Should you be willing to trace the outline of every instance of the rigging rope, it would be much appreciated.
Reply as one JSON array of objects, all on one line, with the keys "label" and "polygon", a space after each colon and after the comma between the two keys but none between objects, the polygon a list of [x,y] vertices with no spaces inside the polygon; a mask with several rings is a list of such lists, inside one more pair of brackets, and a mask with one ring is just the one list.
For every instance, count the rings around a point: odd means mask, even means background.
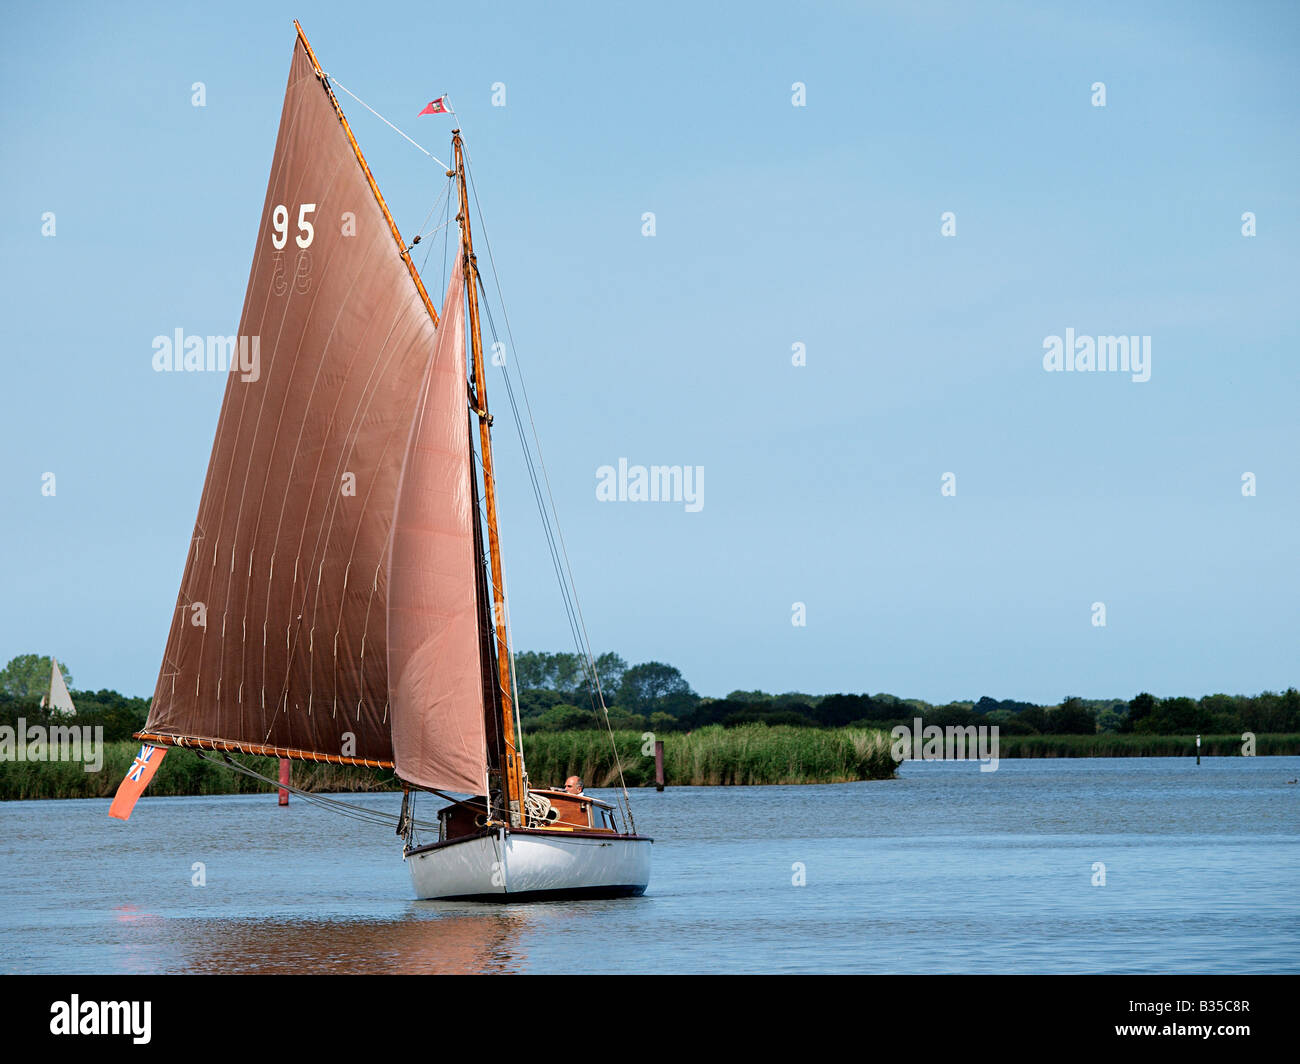
[{"label": "rigging rope", "polygon": [[[197,749],[193,750],[201,759],[268,784],[278,789],[285,789],[311,803],[356,820],[372,824],[392,827],[398,823],[399,815],[386,813],[334,799],[290,785],[285,785],[234,760],[227,754],[219,758],[210,756]],[[437,831],[437,823],[413,821],[417,826]]]},{"label": "rigging rope", "polygon": [[[443,221],[431,232],[436,233],[440,228],[444,233],[443,258],[443,273],[441,290],[445,292],[447,287],[447,267],[446,255],[450,229],[450,207],[451,199],[450,194],[452,179],[448,178],[444,191],[445,201],[441,195],[438,202],[444,202]],[[422,276],[427,265],[434,244],[430,242],[420,269]]]},{"label": "rigging rope", "polygon": [[[293,786],[281,784],[278,780],[265,776],[231,758],[229,754],[223,754],[221,758],[212,757],[195,748],[194,753],[204,760],[258,780],[278,789],[284,789],[298,795],[308,802],[363,822],[390,827],[400,823],[400,815],[386,813],[334,799]],[[427,791],[446,801],[472,809],[477,812],[481,810],[480,806],[435,789]],[[441,829],[438,823],[419,820],[412,816],[409,821],[414,827],[437,831]],[[413,788],[409,793],[412,799],[411,808],[414,808],[414,796],[421,791]],[[550,802],[539,795],[539,799],[549,808]]]},{"label": "rigging rope", "polygon": [[[425,230],[429,220],[446,197],[448,205],[450,201],[451,179],[448,178],[443,190],[433,204],[423,220],[415,237],[412,242],[411,247],[413,247],[426,237],[432,235],[444,226],[450,224],[444,211],[444,221],[430,230]],[[428,256],[426,251],[426,263]]]},{"label": "rigging rope", "polygon": [[[569,622],[573,628],[575,613],[577,627],[582,637],[575,642],[585,669],[593,684],[611,743],[616,768],[618,772],[627,822],[634,833],[635,828],[630,801],[619,755],[589,639],[577,594],[576,586],[559,522],[549,478],[541,448],[540,441],[522,373],[516,365],[515,373],[518,377],[544,483],[557,538],[564,565],[564,572],[560,571],[557,558],[555,563],[567,610],[570,609],[568,591],[572,590],[572,611]],[[503,368],[508,394],[522,441],[523,437],[523,427],[510,382],[509,366],[513,364],[516,348],[490,242],[483,217],[480,198],[472,174],[468,149],[464,148],[466,173],[475,201],[480,227],[497,290],[511,349],[511,357]],[[545,527],[549,524],[532,465],[531,454],[525,441],[525,458]],[[485,294],[484,302],[490,327],[495,335],[495,328]],[[567,586],[564,578],[567,572]]]},{"label": "rigging rope", "polygon": [[350,96],[423,153],[437,163],[446,171],[449,167],[399,128],[349,90],[331,74],[327,72],[325,76],[329,83],[340,88]]}]

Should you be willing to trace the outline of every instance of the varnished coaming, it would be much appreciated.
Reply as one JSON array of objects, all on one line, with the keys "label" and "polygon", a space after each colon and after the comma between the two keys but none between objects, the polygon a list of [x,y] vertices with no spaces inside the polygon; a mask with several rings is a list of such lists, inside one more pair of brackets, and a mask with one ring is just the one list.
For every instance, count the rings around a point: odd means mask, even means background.
[{"label": "varnished coaming", "polygon": [[[546,825],[525,827],[513,826],[509,830],[513,832],[532,834],[562,834],[579,837],[640,839],[644,837],[633,834],[624,835],[611,828],[604,827],[599,816],[592,811],[596,808],[613,811],[613,807],[598,799],[584,795],[572,795],[562,790],[534,790],[529,792],[547,798],[559,814],[558,819]],[[493,829],[489,824],[486,800],[480,796],[440,809],[438,815],[443,826],[439,845],[479,836]]]},{"label": "varnished coaming", "polygon": [[530,792],[547,798],[559,814],[559,819],[553,823],[557,825],[597,831],[604,833],[615,833],[610,829],[602,827],[598,818],[593,812],[593,806],[609,809],[613,808],[605,803],[585,795],[573,795],[561,790],[534,790]]}]

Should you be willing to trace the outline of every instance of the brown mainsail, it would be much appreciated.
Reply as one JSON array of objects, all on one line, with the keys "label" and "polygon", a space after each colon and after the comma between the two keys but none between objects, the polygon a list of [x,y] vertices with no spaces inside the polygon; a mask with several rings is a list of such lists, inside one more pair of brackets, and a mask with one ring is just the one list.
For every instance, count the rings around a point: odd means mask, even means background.
[{"label": "brown mainsail", "polygon": [[[437,340],[436,317],[326,82],[301,35],[295,47],[239,333],[247,357],[229,375],[187,562],[150,713],[141,737],[150,742],[263,752],[283,757],[392,764],[387,635],[389,592],[387,557],[400,475],[418,402]],[[464,790],[482,789],[482,691],[473,710],[478,717],[478,774],[451,773]],[[465,375],[462,367],[456,429],[467,436]],[[463,667],[477,674],[479,660],[476,642]],[[456,467],[464,475],[469,453],[461,450]],[[473,604],[473,568],[464,571]]]}]

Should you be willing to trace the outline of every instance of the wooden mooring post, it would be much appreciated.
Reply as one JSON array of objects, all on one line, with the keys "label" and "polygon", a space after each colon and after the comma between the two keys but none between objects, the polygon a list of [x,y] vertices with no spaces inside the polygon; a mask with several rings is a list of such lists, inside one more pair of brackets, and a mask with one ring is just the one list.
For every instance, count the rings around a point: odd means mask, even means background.
[{"label": "wooden mooring post", "polygon": [[663,740],[655,740],[655,774],[656,790],[662,792],[665,786],[664,775],[664,764],[663,760],[664,752],[664,745]]}]

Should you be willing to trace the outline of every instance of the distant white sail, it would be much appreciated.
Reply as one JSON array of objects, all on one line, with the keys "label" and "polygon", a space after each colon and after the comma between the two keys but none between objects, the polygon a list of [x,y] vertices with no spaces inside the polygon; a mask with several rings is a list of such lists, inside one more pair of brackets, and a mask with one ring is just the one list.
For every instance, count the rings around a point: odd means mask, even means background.
[{"label": "distant white sail", "polygon": [[52,672],[49,701],[49,705],[56,714],[74,716],[76,711],[68,689],[56,661],[52,660]]}]

